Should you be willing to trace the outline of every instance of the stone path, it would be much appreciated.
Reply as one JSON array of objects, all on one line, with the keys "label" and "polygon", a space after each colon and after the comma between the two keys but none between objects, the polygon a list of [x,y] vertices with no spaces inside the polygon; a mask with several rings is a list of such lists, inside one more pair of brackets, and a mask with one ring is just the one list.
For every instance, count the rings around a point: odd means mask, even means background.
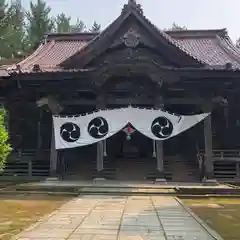
[{"label": "stone path", "polygon": [[104,240],[184,240],[207,240],[218,239],[212,237],[192,216],[175,198],[163,196],[98,196],[91,195],[87,196],[82,196],[70,201],[61,207],[61,208],[24,231],[14,238],[18,240],[47,240]]}]

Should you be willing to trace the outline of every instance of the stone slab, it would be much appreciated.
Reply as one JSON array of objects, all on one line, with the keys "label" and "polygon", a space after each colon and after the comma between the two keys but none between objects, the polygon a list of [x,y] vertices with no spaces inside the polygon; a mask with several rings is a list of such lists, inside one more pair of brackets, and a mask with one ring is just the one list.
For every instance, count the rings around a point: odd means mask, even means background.
[{"label": "stone slab", "polygon": [[140,240],[165,240],[188,239],[195,240],[199,239],[210,240],[214,239],[184,207],[173,197],[157,196],[104,196],[87,195],[80,196],[72,200],[65,204],[56,211],[41,220],[16,236],[11,239],[24,240],[42,240],[46,239],[63,240]]}]

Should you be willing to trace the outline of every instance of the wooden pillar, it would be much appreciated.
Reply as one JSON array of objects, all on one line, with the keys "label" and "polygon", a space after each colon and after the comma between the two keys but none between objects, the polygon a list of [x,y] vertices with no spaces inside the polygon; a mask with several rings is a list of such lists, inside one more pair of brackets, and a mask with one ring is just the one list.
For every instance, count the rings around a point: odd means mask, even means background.
[{"label": "wooden pillar", "polygon": [[[52,122],[52,127],[51,142],[50,159],[50,176],[52,177],[56,177],[57,175],[58,157],[58,151],[56,150],[55,143],[55,139],[54,128],[53,119]],[[52,115],[56,115],[60,113],[63,109],[60,106],[56,100],[55,100],[48,103],[48,106],[51,111]]]},{"label": "wooden pillar", "polygon": [[37,147],[38,153],[40,152],[42,145],[41,129],[41,122],[43,111],[40,107],[39,112],[39,117],[37,127],[38,130],[37,131],[38,136],[37,137]]},{"label": "wooden pillar", "polygon": [[58,153],[55,147],[55,139],[54,130],[54,126],[52,123],[52,127],[51,142],[50,159],[50,175],[51,177],[55,177],[57,174],[57,167],[58,157]]},{"label": "wooden pillar", "polygon": [[100,141],[97,145],[97,171],[99,172],[104,170],[104,147],[103,149],[104,144],[102,140],[101,143]]},{"label": "wooden pillar", "polygon": [[[212,154],[212,119],[210,114],[204,121],[204,130],[205,148],[205,156],[204,161],[205,171],[205,175],[207,179],[212,179],[214,178],[214,174]],[[204,112],[211,112],[212,110],[212,108],[210,104],[206,104],[203,108]]]},{"label": "wooden pillar", "polygon": [[32,175],[32,159],[29,159],[28,162],[28,176],[31,177]]},{"label": "wooden pillar", "polygon": [[240,181],[240,163],[236,163],[236,175],[237,181]]},{"label": "wooden pillar", "polygon": [[[164,160],[163,145],[163,141],[157,140],[156,143],[156,151],[157,169],[157,180],[164,179]],[[160,109],[164,108],[163,98],[160,95],[159,97],[156,93],[155,99],[155,103],[154,104],[155,108]]]},{"label": "wooden pillar", "polygon": [[161,141],[156,141],[156,149],[157,165],[157,169],[159,173],[159,177],[164,177],[164,161],[163,146],[163,142]]},{"label": "wooden pillar", "polygon": [[[97,167],[96,165],[97,173],[97,178],[104,178],[104,142],[102,141],[97,143],[97,157],[96,155],[97,161]],[[104,94],[102,94],[98,96],[97,101],[96,108],[97,110],[104,109],[105,109],[106,105],[105,97]]]}]

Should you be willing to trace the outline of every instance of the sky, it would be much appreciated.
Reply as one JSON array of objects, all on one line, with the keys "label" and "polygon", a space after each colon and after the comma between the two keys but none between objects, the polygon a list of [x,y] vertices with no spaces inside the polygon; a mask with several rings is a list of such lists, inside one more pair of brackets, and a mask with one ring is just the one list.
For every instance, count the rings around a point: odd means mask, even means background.
[{"label": "sky", "polygon": [[[145,16],[154,24],[161,29],[171,27],[173,21],[179,25],[183,25],[190,29],[218,29],[227,28],[229,34],[234,43],[239,36],[240,38],[240,23],[239,25],[240,18],[239,14],[240,4],[240,0],[137,0],[138,3],[142,4]],[[72,17],[73,22],[77,17],[84,21],[89,28],[93,24],[94,20],[104,28],[120,15],[122,7],[128,0],[69,0],[46,0],[47,4],[52,8],[51,14],[55,16],[59,13],[63,12],[67,15]],[[23,6],[28,9],[29,7],[30,0],[22,0]]]}]

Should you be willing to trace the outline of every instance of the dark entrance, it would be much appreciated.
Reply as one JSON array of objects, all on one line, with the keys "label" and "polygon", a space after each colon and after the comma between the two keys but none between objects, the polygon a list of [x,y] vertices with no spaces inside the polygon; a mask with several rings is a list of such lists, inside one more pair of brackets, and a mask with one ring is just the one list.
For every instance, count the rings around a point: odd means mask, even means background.
[{"label": "dark entrance", "polygon": [[[198,182],[200,178],[199,174],[197,154],[198,144],[198,137],[197,139],[198,133],[199,125],[197,125],[180,134],[163,142],[163,146],[165,169],[165,173],[169,173],[171,176],[171,180],[175,182]],[[187,115],[191,115],[200,113],[195,105],[179,104],[173,105],[166,105],[165,108],[168,111],[176,114]],[[200,133],[202,130],[200,128]]]},{"label": "dark entrance", "polygon": [[115,178],[118,180],[143,180],[147,179],[148,174],[151,168],[151,165],[154,164],[156,169],[156,159],[152,159],[152,151],[153,147],[152,140],[144,136],[140,132],[136,131],[132,134],[130,139],[128,139],[127,135],[123,130],[111,138],[107,140],[108,160],[111,164],[115,166]]},{"label": "dark entrance", "polygon": [[[97,144],[90,145],[71,149],[65,149],[60,151],[58,162],[58,168],[59,172],[63,179],[68,180],[91,180],[94,172],[96,168],[96,160]],[[89,113],[95,111],[95,106],[83,106],[73,105],[65,106],[64,111],[62,114],[67,116],[83,114]]]}]

